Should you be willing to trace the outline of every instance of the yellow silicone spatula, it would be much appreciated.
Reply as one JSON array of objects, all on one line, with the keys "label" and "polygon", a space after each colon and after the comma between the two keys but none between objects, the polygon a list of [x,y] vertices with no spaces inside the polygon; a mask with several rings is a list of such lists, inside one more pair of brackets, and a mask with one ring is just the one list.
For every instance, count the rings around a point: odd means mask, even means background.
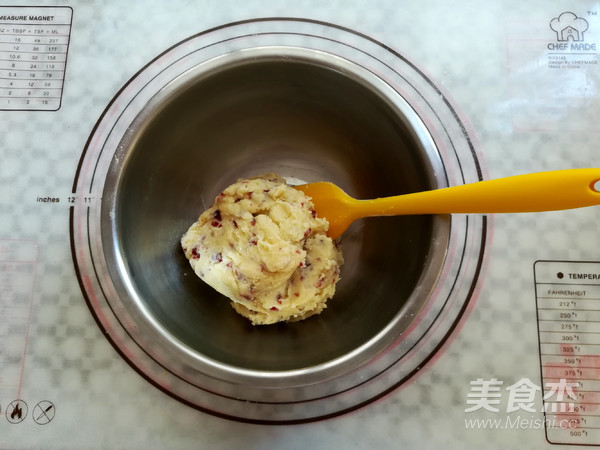
[{"label": "yellow silicone spatula", "polygon": [[360,218],[375,216],[464,213],[514,213],[551,211],[578,208],[600,204],[600,168],[589,169],[573,169],[527,174],[479,182],[434,190],[370,200],[358,200],[351,197],[334,184],[327,182],[319,182],[294,186],[311,198],[318,216],[326,218],[330,225],[327,235],[334,239],[342,235],[352,222]]}]

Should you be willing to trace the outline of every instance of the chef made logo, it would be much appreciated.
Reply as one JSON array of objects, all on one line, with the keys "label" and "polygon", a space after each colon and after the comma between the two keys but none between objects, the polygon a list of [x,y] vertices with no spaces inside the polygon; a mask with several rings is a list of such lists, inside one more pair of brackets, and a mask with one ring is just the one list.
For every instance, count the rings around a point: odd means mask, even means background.
[{"label": "chef made logo", "polygon": [[553,50],[578,52],[587,51],[596,51],[596,43],[591,43],[585,42],[585,34],[589,27],[589,23],[585,18],[577,16],[574,12],[562,12],[559,16],[552,19],[549,24],[551,29],[555,33],[556,41],[548,44],[548,49]]}]

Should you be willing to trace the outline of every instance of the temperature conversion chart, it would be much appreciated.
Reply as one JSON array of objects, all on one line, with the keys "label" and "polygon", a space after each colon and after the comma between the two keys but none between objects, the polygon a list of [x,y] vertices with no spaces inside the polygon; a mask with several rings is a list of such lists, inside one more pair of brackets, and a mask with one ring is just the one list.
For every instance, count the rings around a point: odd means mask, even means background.
[{"label": "temperature conversion chart", "polygon": [[546,427],[546,434],[549,442],[559,444],[577,444],[600,445],[600,262],[537,261],[534,267],[542,376],[545,398],[551,395],[546,386],[559,385],[566,387],[560,408],[555,404],[543,404],[547,423],[570,423],[569,427]]},{"label": "temperature conversion chart", "polygon": [[69,7],[0,7],[0,110],[43,110],[54,111],[60,108],[70,35],[73,10]]}]

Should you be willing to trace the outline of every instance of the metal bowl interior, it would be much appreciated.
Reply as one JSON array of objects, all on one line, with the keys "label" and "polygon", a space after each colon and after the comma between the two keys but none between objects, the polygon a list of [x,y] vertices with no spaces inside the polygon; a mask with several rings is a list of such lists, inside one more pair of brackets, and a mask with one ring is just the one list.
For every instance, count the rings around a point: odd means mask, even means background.
[{"label": "metal bowl interior", "polygon": [[[255,327],[234,312],[226,299],[196,277],[184,256],[178,240],[220,191],[238,178],[274,171],[290,180],[310,181],[331,180],[356,198],[369,198],[413,192],[440,187],[435,173],[441,162],[417,115],[409,107],[399,111],[397,104],[366,80],[321,59],[255,57],[225,63],[207,72],[187,75],[184,80],[165,87],[159,100],[133,124],[122,158],[112,161],[111,173],[116,182],[107,184],[105,198],[115,195],[111,213],[113,245],[122,262],[119,276],[125,279],[129,290],[153,320],[190,352],[232,368],[261,372],[310,370],[335,361],[378,338],[389,344],[410,324],[410,317],[423,307],[443,265],[443,256],[433,251],[431,243],[447,241],[449,227],[432,215],[366,219],[354,224],[341,240],[345,261],[335,296],[322,314],[300,322]],[[392,323],[393,336],[380,336]],[[379,352],[384,344],[374,347]]]}]

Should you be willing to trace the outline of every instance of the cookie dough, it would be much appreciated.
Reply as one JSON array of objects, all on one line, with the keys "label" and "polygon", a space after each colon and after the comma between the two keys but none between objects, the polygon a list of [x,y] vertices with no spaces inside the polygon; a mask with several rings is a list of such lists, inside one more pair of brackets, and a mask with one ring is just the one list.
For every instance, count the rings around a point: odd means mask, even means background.
[{"label": "cookie dough", "polygon": [[182,248],[196,274],[209,285],[232,300],[233,309],[256,325],[301,320],[321,312],[326,306],[326,301],[334,295],[343,259],[337,243],[327,236],[328,223],[326,219],[317,217],[309,197],[285,183],[284,178],[272,173],[248,179],[240,179],[217,196],[213,205],[202,214],[181,239]]}]

